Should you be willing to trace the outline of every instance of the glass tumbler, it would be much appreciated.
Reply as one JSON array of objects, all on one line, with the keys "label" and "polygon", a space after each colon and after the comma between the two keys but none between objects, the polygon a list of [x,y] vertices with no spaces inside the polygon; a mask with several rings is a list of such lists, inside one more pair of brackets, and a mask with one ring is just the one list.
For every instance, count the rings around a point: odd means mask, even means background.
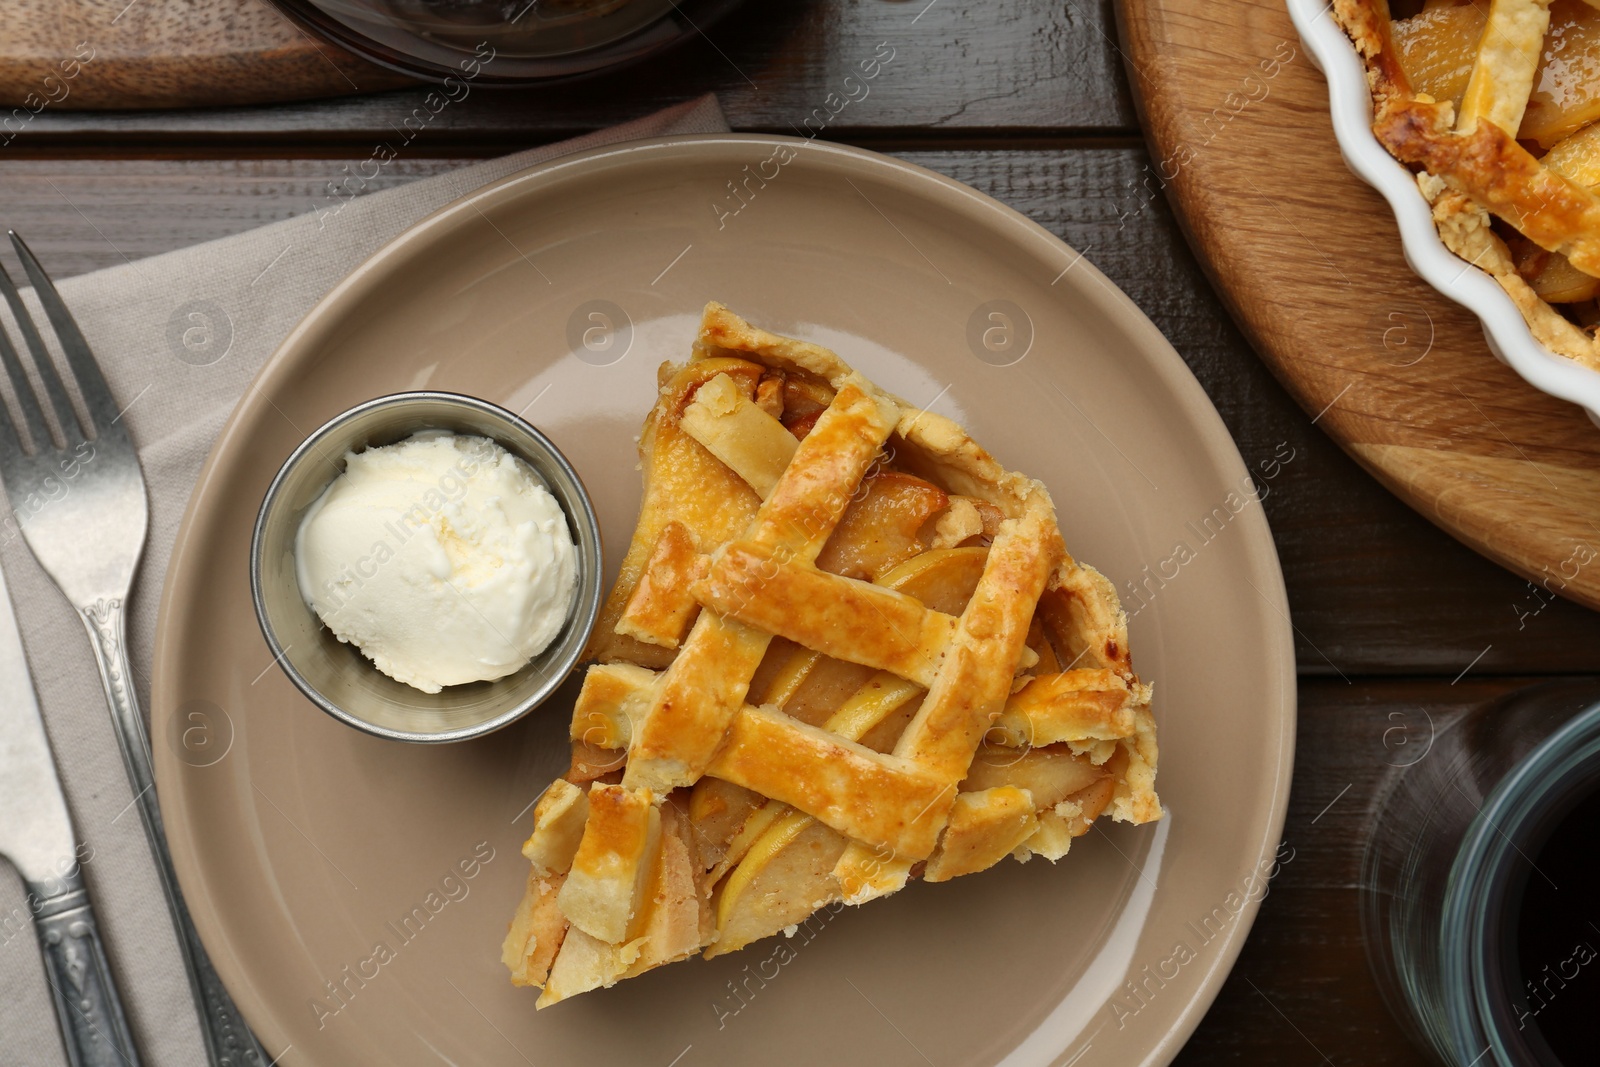
[{"label": "glass tumbler", "polygon": [[[1594,1045],[1582,1059],[1561,1058],[1540,1020],[1553,1025],[1555,1004],[1564,1015],[1586,1010],[1594,1028],[1600,1005],[1591,1001],[1592,988],[1574,988],[1569,980],[1600,978],[1600,963],[1591,963],[1600,940],[1600,899],[1584,895],[1587,881],[1567,879],[1567,895],[1537,866],[1541,850],[1559,824],[1564,842],[1572,839],[1563,820],[1600,791],[1600,680],[1551,682],[1520,690],[1466,714],[1437,732],[1427,753],[1391,779],[1368,842],[1362,868],[1361,919],[1372,968],[1391,1010],[1419,1045],[1452,1067],[1519,1067],[1600,1062]],[[1552,960],[1521,959],[1518,935],[1535,900],[1542,909],[1533,919],[1559,931],[1570,924],[1573,952]],[[1590,826],[1580,843],[1593,865],[1600,828]]]}]

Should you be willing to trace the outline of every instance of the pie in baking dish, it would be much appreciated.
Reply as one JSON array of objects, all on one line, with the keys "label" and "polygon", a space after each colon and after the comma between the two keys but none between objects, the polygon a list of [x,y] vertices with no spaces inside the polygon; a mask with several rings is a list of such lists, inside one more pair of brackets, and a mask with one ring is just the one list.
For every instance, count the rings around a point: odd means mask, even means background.
[{"label": "pie in baking dish", "polygon": [[1365,59],[1374,105],[1374,133],[1391,154],[1414,169],[1444,243],[1459,256],[1493,275],[1519,308],[1536,338],[1551,350],[1600,370],[1600,301],[1600,91],[1600,10],[1581,0],[1427,0],[1391,10],[1387,0],[1334,0],[1335,14]]},{"label": "pie in baking dish", "polygon": [[1008,857],[1060,859],[1101,814],[1140,824],[1162,816],[1153,787],[1158,752],[1149,689],[1131,670],[1124,615],[1110,582],[1066,552],[1049,495],[1040,482],[1004,469],[954,422],[886,394],[823,347],[761,331],[715,303],[708,305],[690,362],[661,367],[659,397],[640,438],[645,490],[635,533],[589,646],[590,665],[571,718],[571,768],[540,797],[524,852],[532,867],[502,952],[515,984],[541,986],[540,1007],[698,953],[714,957],[795,927],[820,908],[888,896],[916,876],[933,883],[981,871]]}]

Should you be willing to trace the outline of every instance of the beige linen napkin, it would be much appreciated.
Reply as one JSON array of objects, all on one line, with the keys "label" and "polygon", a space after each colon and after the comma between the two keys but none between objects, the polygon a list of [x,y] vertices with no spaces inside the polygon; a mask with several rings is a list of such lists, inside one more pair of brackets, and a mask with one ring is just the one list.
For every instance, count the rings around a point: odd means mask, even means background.
[{"label": "beige linen napkin", "polygon": [[[131,602],[130,639],[140,699],[146,707],[158,602],[176,530],[211,444],[259,367],[323,294],[378,249],[433,211],[475,189],[533,164],[586,148],[657,135],[727,132],[716,98],[708,96],[626,125],[524,152],[364,197],[352,180],[313,213],[241,234],[67,280],[58,286],[102,365],[140,455],[150,496],[150,532]],[[191,1067],[205,1062],[195,1011],[172,928],[117,746],[82,624],[8,524],[0,528],[0,552],[80,843],[93,851],[84,870],[138,1045],[147,1067]],[[0,864],[0,1064],[54,1067],[65,1062],[20,881],[7,864]]]}]

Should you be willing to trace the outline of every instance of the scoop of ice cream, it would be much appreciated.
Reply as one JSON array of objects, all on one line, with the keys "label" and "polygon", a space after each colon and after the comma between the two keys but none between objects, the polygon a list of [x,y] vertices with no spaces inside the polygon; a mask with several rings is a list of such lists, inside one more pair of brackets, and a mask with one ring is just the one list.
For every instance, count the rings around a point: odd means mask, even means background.
[{"label": "scoop of ice cream", "polygon": [[347,454],[343,472],[309,509],[296,534],[296,568],[302,595],[336,637],[357,647],[386,675],[431,694],[445,686],[499,678],[515,672],[548,646],[562,628],[577,589],[576,550],[563,510],[531,468],[488,438],[427,431],[397,443]]}]

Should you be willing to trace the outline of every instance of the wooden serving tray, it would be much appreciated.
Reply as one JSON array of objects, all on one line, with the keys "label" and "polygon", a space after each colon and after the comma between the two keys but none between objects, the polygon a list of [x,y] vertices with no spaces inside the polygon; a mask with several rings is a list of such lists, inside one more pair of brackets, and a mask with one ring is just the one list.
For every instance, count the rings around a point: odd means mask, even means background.
[{"label": "wooden serving tray", "polygon": [[1381,197],[1344,167],[1331,128],[1326,83],[1306,56],[1282,0],[1118,0],[1119,23],[1152,157],[1145,181],[1125,195],[1134,211],[1164,192],[1171,198],[1192,245],[1258,352],[1314,421],[1391,491],[1450,534],[1535,583],[1517,614],[1526,618],[1557,594],[1600,608],[1600,432],[1578,408],[1536,391],[1490,353],[1476,317],[1431,289],[1406,267],[1394,218]]},{"label": "wooden serving tray", "polygon": [[146,108],[232,105],[284,101],[371,91],[411,83],[405,77],[366,62],[337,47],[313,38],[264,0],[0,0],[0,105],[12,113],[5,129],[14,135],[27,116],[45,108]]}]

